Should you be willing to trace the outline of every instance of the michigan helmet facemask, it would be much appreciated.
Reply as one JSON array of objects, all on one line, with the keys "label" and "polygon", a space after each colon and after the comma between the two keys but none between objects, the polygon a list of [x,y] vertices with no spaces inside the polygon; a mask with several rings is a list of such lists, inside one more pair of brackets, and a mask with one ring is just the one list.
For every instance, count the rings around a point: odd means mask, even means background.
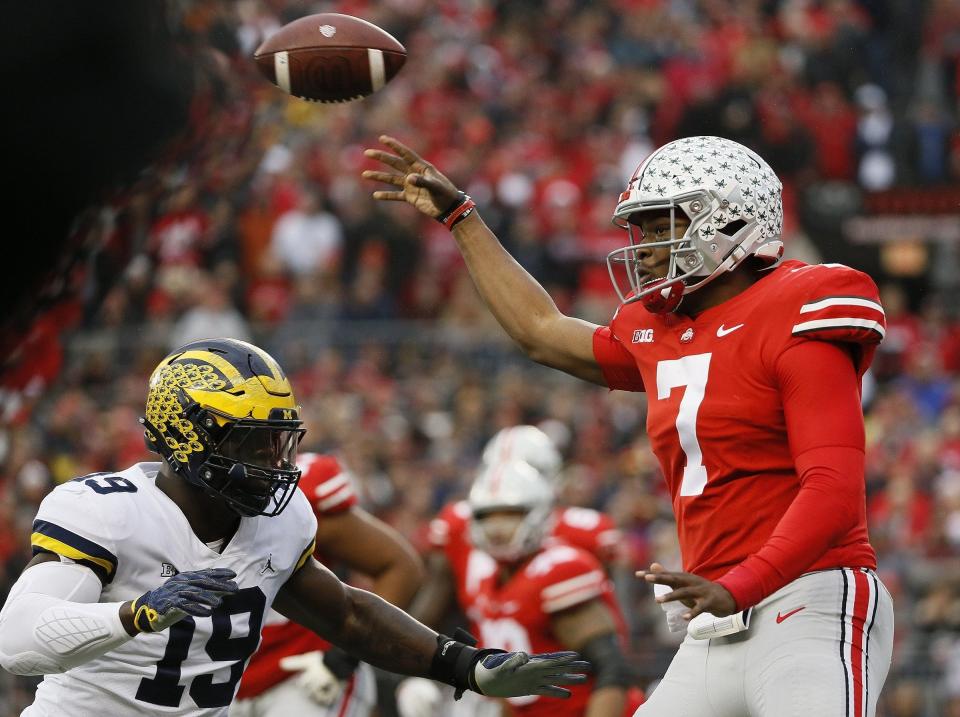
[{"label": "michigan helmet facemask", "polygon": [[[553,527],[553,511],[555,499],[553,484],[525,461],[513,460],[485,466],[474,481],[467,500],[471,512],[470,535],[474,545],[500,562],[515,562],[537,551]],[[496,525],[500,515],[514,513],[518,518],[508,524],[510,535],[494,535],[500,532],[500,525]]]},{"label": "michigan helmet facemask", "polygon": [[[739,143],[719,137],[700,136],[680,139],[660,147],[642,162],[621,194],[612,221],[628,231],[630,244],[610,253],[607,258],[608,270],[618,296],[625,303],[641,300],[649,311],[660,313],[675,311],[684,295],[693,292],[723,273],[731,271],[748,257],[755,256],[771,266],[779,260],[784,249],[780,239],[783,218],[781,197],[782,185],[769,165],[759,156]],[[669,240],[644,242],[638,221],[643,212],[669,211],[671,228]],[[650,277],[639,261],[649,250],[661,247],[671,249],[666,277]],[[681,236],[677,236],[675,219],[681,211],[691,223]]]},{"label": "michigan helmet facemask", "polygon": [[257,515],[274,516],[280,513],[292,498],[301,474],[296,465],[297,447],[304,433],[291,385],[277,362],[265,351],[245,342],[231,339],[211,339],[189,343],[164,358],[150,377],[145,417],[141,417],[147,449],[160,454],[167,464],[188,482],[224,499],[235,512],[246,517]]}]

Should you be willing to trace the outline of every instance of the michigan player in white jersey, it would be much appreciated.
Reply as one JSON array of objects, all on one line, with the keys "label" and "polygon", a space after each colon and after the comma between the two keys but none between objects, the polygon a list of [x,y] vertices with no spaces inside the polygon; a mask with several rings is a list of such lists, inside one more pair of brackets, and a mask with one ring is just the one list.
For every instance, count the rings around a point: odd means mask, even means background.
[{"label": "michigan player in white jersey", "polygon": [[45,675],[27,717],[160,715],[225,716],[248,660],[258,645],[264,614],[270,606],[369,663],[404,674],[419,675],[492,696],[543,694],[564,697],[570,693],[558,685],[580,683],[585,665],[575,653],[532,655],[474,648],[438,634],[371,593],[345,585],[312,558],[316,520],[305,496],[297,490],[296,450],[303,432],[291,385],[275,360],[257,347],[227,338],[190,343],[165,358],[151,376],[143,426],[147,446],[164,459],[157,463],[140,463],[120,472],[86,476],[56,487],[40,506],[31,538],[35,555],[13,587],[0,615],[0,666],[19,675]]}]

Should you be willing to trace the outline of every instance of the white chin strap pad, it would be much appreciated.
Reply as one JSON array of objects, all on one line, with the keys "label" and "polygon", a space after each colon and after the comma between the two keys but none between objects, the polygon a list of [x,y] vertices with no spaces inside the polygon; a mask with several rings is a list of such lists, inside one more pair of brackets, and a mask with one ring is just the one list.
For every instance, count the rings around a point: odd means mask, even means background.
[{"label": "white chin strap pad", "polygon": [[0,615],[0,666],[15,674],[28,675],[60,673],[98,657],[131,639],[119,620],[119,608],[122,603],[98,603],[102,588],[100,581],[91,570],[78,564],[49,561],[32,566],[23,573],[13,587]]}]

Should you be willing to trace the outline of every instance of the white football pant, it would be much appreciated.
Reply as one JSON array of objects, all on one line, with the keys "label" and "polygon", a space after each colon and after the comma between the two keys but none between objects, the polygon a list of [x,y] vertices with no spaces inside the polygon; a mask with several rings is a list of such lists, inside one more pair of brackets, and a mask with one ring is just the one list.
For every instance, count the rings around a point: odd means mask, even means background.
[{"label": "white football pant", "polygon": [[805,574],[759,603],[752,612],[748,631],[712,640],[695,640],[686,636],[663,678],[634,717],[872,717],[891,662],[894,622],[892,598],[875,573],[866,569],[834,569]]}]

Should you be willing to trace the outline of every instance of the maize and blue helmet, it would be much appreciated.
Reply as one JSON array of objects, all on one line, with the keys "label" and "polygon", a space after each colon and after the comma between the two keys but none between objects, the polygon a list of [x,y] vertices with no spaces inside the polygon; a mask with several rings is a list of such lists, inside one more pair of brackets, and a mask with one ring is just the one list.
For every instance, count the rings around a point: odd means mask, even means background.
[{"label": "maize and blue helmet", "polygon": [[211,339],[188,343],[163,359],[150,377],[145,416],[141,418],[147,449],[159,454],[169,467],[188,482],[224,499],[234,511],[243,516],[280,514],[292,498],[301,474],[296,464],[297,448],[304,431],[291,385],[278,363],[266,352],[246,342],[230,339]]}]

